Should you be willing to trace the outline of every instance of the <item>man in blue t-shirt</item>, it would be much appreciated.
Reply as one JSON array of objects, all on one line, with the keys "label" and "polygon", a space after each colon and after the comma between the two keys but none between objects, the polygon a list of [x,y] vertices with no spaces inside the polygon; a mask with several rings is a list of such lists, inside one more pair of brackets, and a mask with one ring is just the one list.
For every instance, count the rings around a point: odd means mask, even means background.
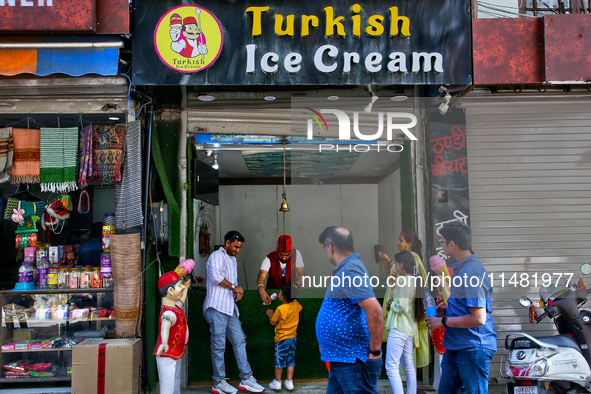
[{"label": "man in blue t-shirt", "polygon": [[327,394],[342,393],[346,394],[377,393],[377,382],[380,374],[382,363],[381,347],[382,343],[383,321],[382,307],[375,297],[373,290],[370,285],[368,272],[359,256],[354,250],[352,233],[346,228],[332,226],[325,229],[319,237],[319,242],[323,245],[328,261],[336,267],[332,273],[331,282],[316,320],[316,333],[320,348],[322,361],[330,361],[330,370]]},{"label": "man in blue t-shirt", "polygon": [[454,275],[451,280],[451,292],[447,307],[438,308],[438,317],[426,318],[427,324],[431,331],[441,327],[446,327],[443,345],[447,349],[443,357],[441,378],[438,390],[438,394],[458,394],[463,385],[467,394],[477,394],[488,393],[488,378],[490,362],[497,348],[497,336],[493,325],[491,303],[493,289],[489,276],[479,260],[471,250],[471,232],[469,227],[462,222],[456,221],[445,225],[440,229],[441,238],[439,242],[445,254],[455,260]]}]

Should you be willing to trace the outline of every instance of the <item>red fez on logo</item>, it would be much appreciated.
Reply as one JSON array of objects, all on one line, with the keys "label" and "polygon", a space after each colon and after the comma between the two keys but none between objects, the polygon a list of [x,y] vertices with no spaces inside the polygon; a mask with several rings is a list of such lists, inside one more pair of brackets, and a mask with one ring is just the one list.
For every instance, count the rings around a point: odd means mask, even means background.
[{"label": "red fez on logo", "polygon": [[172,271],[164,274],[158,279],[158,288],[160,288],[168,285],[180,279],[179,275],[176,272]]},{"label": "red fez on logo", "polygon": [[191,16],[184,18],[183,23],[183,25],[186,25],[191,23],[196,24],[197,24],[195,17]]},{"label": "red fez on logo", "polygon": [[292,241],[290,236],[286,235],[283,235],[279,237],[278,242],[277,251],[281,253],[286,253],[291,252],[292,248]]}]

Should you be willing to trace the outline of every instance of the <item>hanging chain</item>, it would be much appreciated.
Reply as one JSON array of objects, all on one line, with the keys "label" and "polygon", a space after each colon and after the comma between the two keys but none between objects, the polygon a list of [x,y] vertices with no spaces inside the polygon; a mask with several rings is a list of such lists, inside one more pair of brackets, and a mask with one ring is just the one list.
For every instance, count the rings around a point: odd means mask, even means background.
[{"label": "hanging chain", "polygon": [[286,188],[286,144],[284,140],[283,145],[283,192],[285,198]]}]

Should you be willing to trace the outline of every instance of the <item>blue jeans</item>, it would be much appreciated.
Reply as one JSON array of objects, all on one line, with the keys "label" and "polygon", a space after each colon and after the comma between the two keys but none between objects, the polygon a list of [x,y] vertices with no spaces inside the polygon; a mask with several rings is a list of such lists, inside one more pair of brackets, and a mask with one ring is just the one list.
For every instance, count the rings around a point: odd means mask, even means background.
[{"label": "blue jeans", "polygon": [[473,347],[460,350],[453,350],[447,349],[443,356],[441,378],[438,390],[438,394],[459,394],[462,387],[464,387],[466,394],[488,394],[488,378],[490,362],[495,352],[492,350],[480,347]]},{"label": "blue jeans", "polygon": [[382,364],[382,358],[377,359],[368,359],[365,363],[358,360],[354,363],[330,362],[330,370],[327,390],[327,394],[378,394],[377,385],[381,370]]},{"label": "blue jeans", "polygon": [[206,319],[210,326],[211,340],[211,352],[214,375],[213,376],[214,384],[218,384],[226,377],[225,370],[224,356],[226,344],[226,336],[232,345],[238,367],[240,371],[240,379],[245,380],[252,376],[251,368],[247,360],[246,347],[246,338],[240,324],[242,324],[236,315],[230,316],[222,313],[212,308],[207,308],[204,314]]},{"label": "blue jeans", "polygon": [[294,367],[295,365],[295,352],[297,345],[297,337],[293,337],[275,343],[274,362],[275,368]]}]

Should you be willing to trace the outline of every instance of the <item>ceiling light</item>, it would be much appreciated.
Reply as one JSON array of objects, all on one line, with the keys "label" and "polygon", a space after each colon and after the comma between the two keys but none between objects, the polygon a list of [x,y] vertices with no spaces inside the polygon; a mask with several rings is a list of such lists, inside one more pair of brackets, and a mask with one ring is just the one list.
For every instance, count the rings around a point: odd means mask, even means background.
[{"label": "ceiling light", "polygon": [[440,104],[438,108],[439,112],[443,115],[446,114],[446,113],[449,108],[449,106],[447,102],[444,102]]},{"label": "ceiling light", "polygon": [[108,119],[112,121],[116,121],[120,119],[119,117],[112,116],[111,115]]},{"label": "ceiling light", "polygon": [[214,155],[214,162],[212,166],[212,168],[217,170],[219,169],[219,165],[217,159],[218,155]]},{"label": "ceiling light", "polygon": [[395,96],[391,97],[391,101],[399,102],[400,101],[404,101],[408,99],[408,96],[402,95],[397,95],[399,96]]},{"label": "ceiling light", "polygon": [[201,101],[206,101],[206,102],[215,100],[215,97],[211,95],[199,95],[197,98]]},{"label": "ceiling light", "polygon": [[372,95],[370,103],[364,108],[364,112],[367,114],[371,113],[372,107],[375,102],[379,97],[376,95]]},{"label": "ceiling light", "polygon": [[268,101],[272,101],[276,99],[276,97],[274,96],[267,96],[263,98],[265,99],[264,100]]},{"label": "ceiling light", "polygon": [[338,100],[339,98],[338,96],[334,95],[330,96],[329,97],[328,95],[327,100],[335,101],[333,100]]}]

